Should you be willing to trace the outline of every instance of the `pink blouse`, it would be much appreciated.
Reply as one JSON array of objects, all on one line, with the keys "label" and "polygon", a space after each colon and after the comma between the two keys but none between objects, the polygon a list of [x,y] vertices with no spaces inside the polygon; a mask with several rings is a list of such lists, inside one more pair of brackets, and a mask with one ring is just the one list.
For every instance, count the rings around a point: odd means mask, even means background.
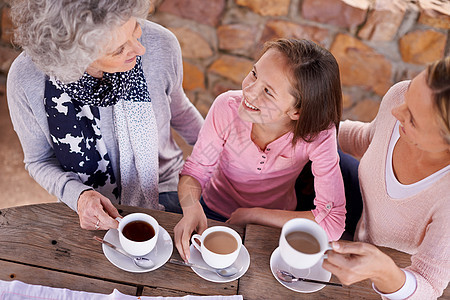
[{"label": "pink blouse", "polygon": [[339,159],[337,151],[336,130],[334,126],[320,133],[313,142],[307,143],[302,140],[292,147],[292,132],[287,133],[271,143],[262,151],[251,139],[252,123],[243,121],[238,117],[238,108],[242,99],[242,91],[229,91],[217,97],[207,116],[191,155],[187,160],[180,175],[189,175],[198,180],[202,187],[204,201],[210,209],[228,218],[235,209],[242,207],[261,207],[270,209],[295,210],[297,202],[294,186],[296,179],[308,160],[312,160],[312,171],[315,177],[314,181],[316,196],[314,203],[316,207],[312,212],[316,220],[326,231],[330,240],[338,240],[342,234],[345,226],[345,198],[343,181],[339,166]]}]

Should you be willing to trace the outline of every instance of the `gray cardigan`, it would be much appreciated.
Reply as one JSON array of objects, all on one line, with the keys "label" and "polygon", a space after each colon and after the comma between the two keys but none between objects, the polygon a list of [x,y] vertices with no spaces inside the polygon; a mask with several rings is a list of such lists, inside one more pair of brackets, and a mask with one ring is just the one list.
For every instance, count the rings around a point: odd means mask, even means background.
[{"label": "gray cardigan", "polygon": [[[182,88],[182,80],[183,76],[181,50],[176,38],[170,31],[155,23],[146,20],[142,25],[143,32],[141,42],[146,49],[146,53],[142,56],[143,67],[153,105],[158,126],[159,156],[159,192],[177,191],[178,173],[183,164],[183,154],[172,137],[171,126],[192,146],[196,141],[198,133],[203,123],[203,118],[186,96]],[[82,191],[90,188],[82,183],[75,173],[63,171],[54,154],[53,147],[48,127],[48,123],[43,101],[44,95],[45,74],[40,71],[25,53],[21,53],[12,64],[7,79],[7,99],[13,126],[20,140],[24,153],[24,159],[25,167],[33,178],[50,193],[76,211],[78,198]],[[113,116],[113,107],[100,108],[100,128],[107,147],[118,183],[120,183],[118,147],[114,131]],[[96,189],[112,201],[116,202],[114,197],[105,193],[100,189]]]}]

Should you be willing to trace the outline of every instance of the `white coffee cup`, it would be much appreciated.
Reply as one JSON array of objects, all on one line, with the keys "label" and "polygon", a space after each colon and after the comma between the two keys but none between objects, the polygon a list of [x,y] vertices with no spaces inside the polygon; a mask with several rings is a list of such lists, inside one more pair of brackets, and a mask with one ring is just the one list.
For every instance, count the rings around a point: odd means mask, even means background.
[{"label": "white coffee cup", "polygon": [[[200,251],[201,254],[204,261],[210,266],[217,269],[225,268],[231,266],[236,260],[238,256],[241,249],[242,244],[242,240],[239,234],[234,230],[228,227],[224,226],[214,226],[205,230],[202,235],[194,234],[191,239],[192,243],[196,249]],[[222,254],[214,252],[209,249],[205,246],[205,240],[211,233],[222,232],[230,234],[235,239],[236,243],[236,249],[230,253],[226,254]],[[198,244],[197,240],[201,242]]]},{"label": "white coffee cup", "polygon": [[[151,216],[147,214],[141,213],[133,213],[121,218],[116,218],[119,222],[118,230],[119,234],[119,240],[122,247],[126,252],[134,256],[143,256],[151,252],[154,248],[158,239],[159,225],[157,221]],[[153,228],[154,232],[154,236],[149,239],[142,241],[135,241],[130,239],[126,237],[123,233],[125,226],[134,221],[142,221],[148,224]]]},{"label": "white coffee cup", "polygon": [[[330,248],[328,242],[328,236],[322,227],[314,221],[304,218],[296,218],[290,220],[283,225],[280,237],[279,246],[282,259],[290,266],[296,269],[307,269],[315,265],[323,257],[325,252]],[[316,239],[320,247],[318,252],[310,254],[296,250],[287,242],[286,236],[293,232],[304,232],[309,234]]]}]

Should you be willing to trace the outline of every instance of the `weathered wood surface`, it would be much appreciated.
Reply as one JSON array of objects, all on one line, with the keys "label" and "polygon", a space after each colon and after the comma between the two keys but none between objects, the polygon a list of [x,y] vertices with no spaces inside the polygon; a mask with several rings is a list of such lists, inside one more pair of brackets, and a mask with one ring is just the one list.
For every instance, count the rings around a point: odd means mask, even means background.
[{"label": "weathered wood surface", "polygon": [[[142,287],[147,287],[151,290],[156,290],[162,295],[167,293],[173,295],[197,294],[202,295],[232,295],[237,293],[238,280],[228,283],[218,284],[206,281],[200,278],[188,268],[167,264],[154,271],[145,273],[131,273],[120,269],[111,264],[104,255],[100,244],[92,239],[93,235],[103,237],[106,231],[90,231],[81,229],[76,213],[62,203],[52,203],[10,208],[0,210],[0,260],[30,266],[39,269],[67,273],[73,275],[86,277],[86,279],[101,280],[120,286]],[[133,212],[145,212],[156,218],[162,227],[166,228],[173,240],[173,228],[182,215],[127,206],[117,206],[123,216]],[[16,276],[24,279],[23,281],[32,284],[46,284],[41,278],[15,272]],[[62,280],[60,286],[78,290],[86,289],[86,283],[81,281],[78,287],[77,282],[68,280],[65,284]],[[7,280],[11,270],[1,268],[0,275]],[[180,259],[178,252],[174,247],[172,258]],[[234,227],[243,236],[243,228]],[[217,225],[222,223],[210,221],[210,225]],[[176,280],[168,280],[168,278],[179,278]]]},{"label": "weathered wood surface", "polygon": [[[278,246],[281,229],[272,228],[256,225],[246,225],[245,238],[244,243],[250,253],[251,259],[251,263],[248,271],[239,281],[239,285],[238,294],[242,294],[245,300],[260,299],[342,299],[382,299],[379,295],[372,290],[371,284],[368,280],[349,286],[342,287],[326,286],[319,291],[312,293],[298,293],[290,290],[280,284],[273,276],[270,269],[270,257],[272,253]],[[401,268],[410,265],[410,255],[388,248],[379,248],[384,252],[390,256]],[[440,299],[450,299],[448,296],[450,290],[448,287]],[[337,278],[333,275],[330,282],[339,282]]]},{"label": "weathered wood surface", "polygon": [[[91,238],[95,235],[103,237],[106,231],[88,231],[80,228],[77,214],[61,203],[52,203],[10,208],[0,210],[0,280],[18,280],[28,283],[75,290],[110,294],[114,288],[125,294],[142,296],[184,296],[189,294],[200,295],[225,295],[242,294],[245,300],[260,299],[381,299],[372,289],[369,280],[347,287],[337,287],[327,286],[318,292],[305,294],[293,292],[280,284],[272,275],[270,268],[270,256],[278,244],[280,229],[256,225],[248,225],[245,231],[241,228],[233,226],[244,238],[244,244],[250,253],[251,261],[249,270],[241,279],[228,283],[219,284],[206,281],[198,276],[189,268],[171,264],[167,264],[152,272],[136,274],[121,270],[110,263],[104,255],[100,244]],[[133,212],[144,212],[154,216],[173,238],[173,228],[182,215],[126,206],[117,206],[123,216]],[[410,265],[410,255],[383,247],[385,252],[393,258],[400,267]],[[440,299],[449,299],[450,290],[448,287]],[[180,259],[178,252],[174,247],[172,258]],[[209,226],[224,224],[209,220]],[[338,282],[333,275],[331,282]]]}]

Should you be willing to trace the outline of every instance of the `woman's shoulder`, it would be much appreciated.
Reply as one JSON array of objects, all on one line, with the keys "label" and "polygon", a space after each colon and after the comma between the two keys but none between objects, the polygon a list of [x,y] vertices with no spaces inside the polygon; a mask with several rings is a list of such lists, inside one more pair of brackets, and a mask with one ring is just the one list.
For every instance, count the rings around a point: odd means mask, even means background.
[{"label": "woman's shoulder", "polygon": [[142,29],[142,38],[141,36],[142,44],[147,48],[156,48],[163,49],[167,47],[179,47],[178,41],[175,35],[169,30],[161,25],[151,21],[147,20],[143,20],[140,24]]},{"label": "woman's shoulder", "polygon": [[410,81],[411,80],[406,80],[397,83],[392,86],[386,93],[383,98],[380,107],[380,111],[382,108],[385,109],[392,108],[404,102],[404,95],[406,92],[408,88]]},{"label": "woman's shoulder", "polygon": [[45,77],[44,73],[38,69],[29,56],[24,52],[21,52],[16,58],[13,62],[9,70],[8,75],[9,76],[25,76],[28,78],[34,76],[41,77]]},{"label": "woman's shoulder", "polygon": [[7,86],[9,90],[16,89],[20,87],[24,90],[34,91],[44,89],[45,78],[45,74],[37,68],[28,55],[23,51],[13,62],[9,70],[7,80]]}]

